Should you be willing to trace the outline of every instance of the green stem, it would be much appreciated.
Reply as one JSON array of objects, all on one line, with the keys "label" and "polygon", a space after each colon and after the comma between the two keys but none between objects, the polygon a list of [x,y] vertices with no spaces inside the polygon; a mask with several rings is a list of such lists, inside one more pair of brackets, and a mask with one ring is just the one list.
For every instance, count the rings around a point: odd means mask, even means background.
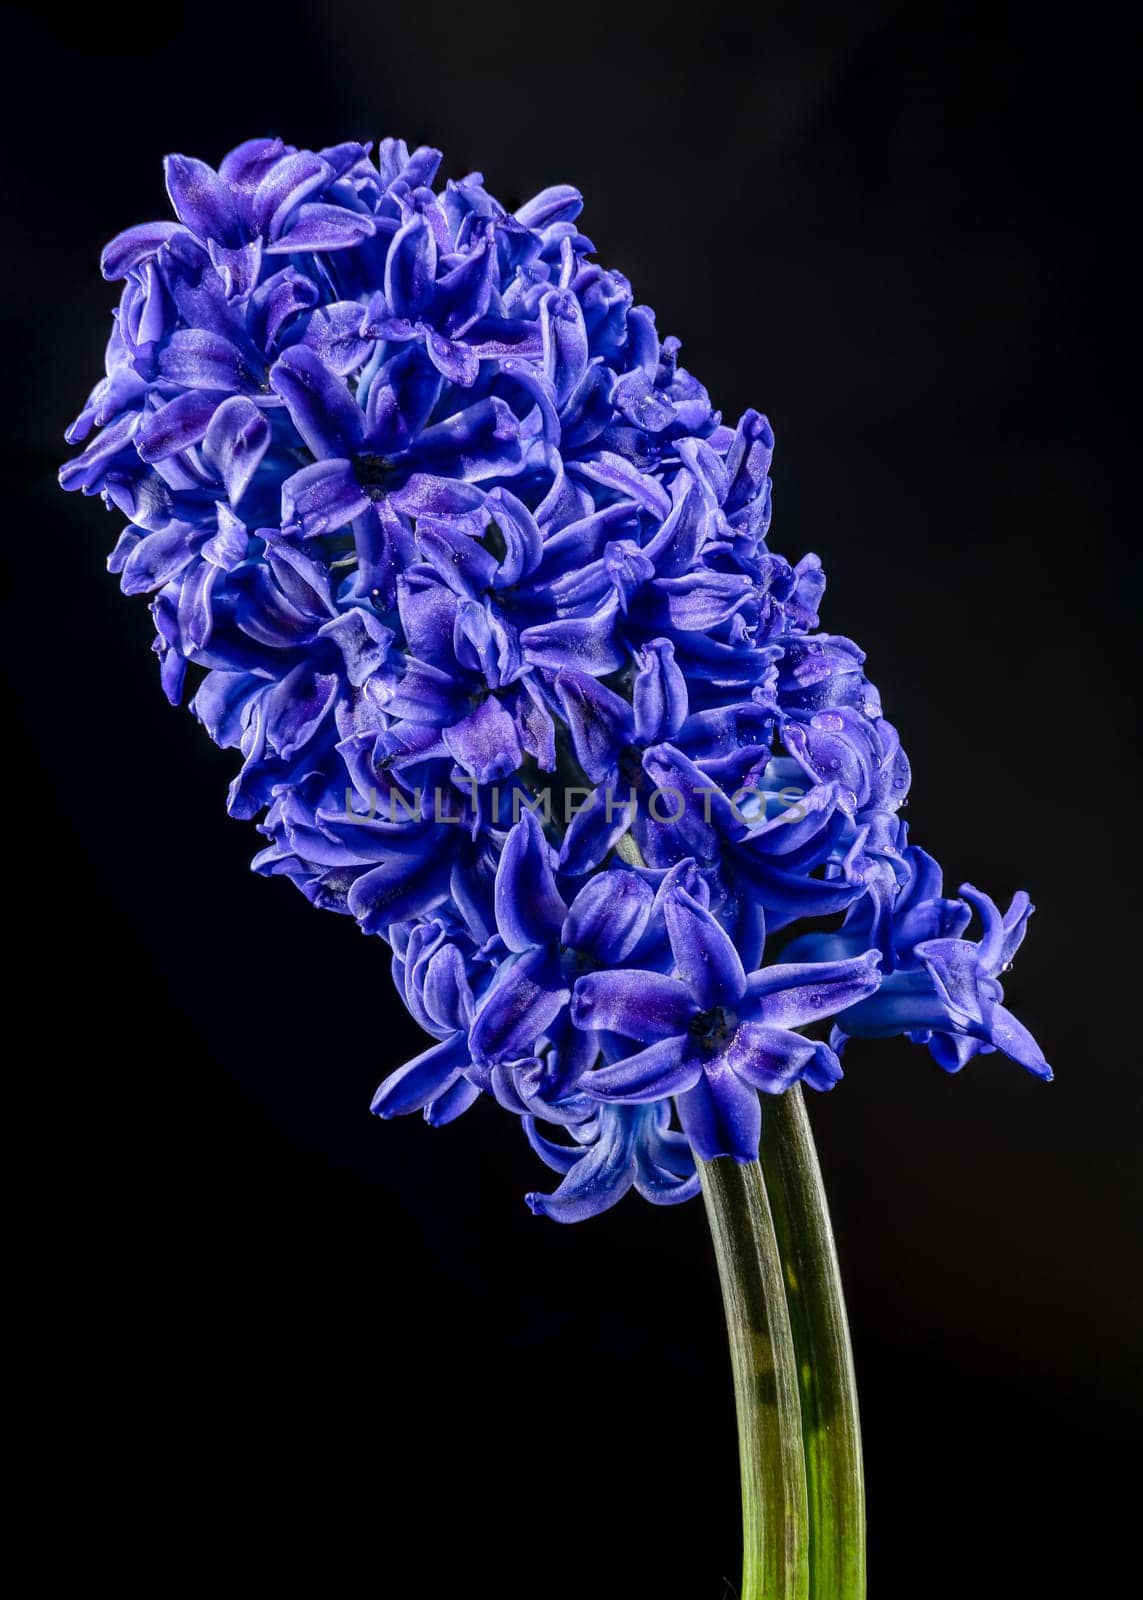
[{"label": "green stem", "polygon": [[743,1517],[743,1561],[742,1600],[808,1600],[808,1504],[796,1362],[776,1235],[760,1163],[741,1165],[722,1157],[698,1165],[720,1276],[730,1342],[738,1421]]},{"label": "green stem", "polygon": [[785,1273],[787,1302],[797,1356],[810,1515],[810,1600],[864,1600],[866,1592],[865,1513],[860,1430],[852,1354],[832,1228],[813,1137],[801,1088],[797,1084],[786,1093],[766,1100],[761,1160]]},{"label": "green stem", "polygon": [[744,1550],[742,1600],[865,1600],[865,1518],[860,1436],[852,1356],[833,1235],[813,1139],[800,1086],[767,1100],[760,1162],[741,1166],[726,1158],[698,1164],[718,1264],[729,1331],[738,1420],[742,1491]]}]

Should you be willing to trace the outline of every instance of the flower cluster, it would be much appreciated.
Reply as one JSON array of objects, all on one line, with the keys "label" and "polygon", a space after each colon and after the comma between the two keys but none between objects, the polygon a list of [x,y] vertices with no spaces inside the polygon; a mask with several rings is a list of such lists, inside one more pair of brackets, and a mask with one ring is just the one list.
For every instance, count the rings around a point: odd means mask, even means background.
[{"label": "flower cluster", "polygon": [[[88,445],[60,474],[64,487],[99,495],[128,522],[109,561],[127,594],[150,594],[163,685],[172,703],[184,696],[213,740],[242,754],[228,805],[269,840],[253,864],[387,940],[404,1004],[436,1043],[381,1085],[373,1109],[450,1122],[484,1093],[518,1116],[534,1149],[563,1181],[528,1203],[561,1221],[598,1213],[631,1188],[662,1204],[696,1192],[696,1158],[757,1156],[762,1095],[835,1083],[846,1037],[908,1033],[950,1071],[994,1048],[1047,1077],[1040,1050],[1002,1004],[999,982],[1031,909],[1021,895],[1006,918],[973,889],[945,899],[937,866],[905,839],[908,764],[853,642],[817,630],[824,576],[814,555],[792,564],[769,550],[771,428],[754,410],[728,427],[623,276],[595,263],[574,188],[552,187],[510,213],[474,174],[434,190],[439,153],[390,141],[309,152],[258,139],[233,150],[217,169],[178,155],[165,164],[174,220],[131,228],[106,248],[104,276],[125,282],[101,380],[68,438]],[[979,943],[963,937],[974,907],[984,923]],[[830,1042],[806,1029],[834,1017]]]}]

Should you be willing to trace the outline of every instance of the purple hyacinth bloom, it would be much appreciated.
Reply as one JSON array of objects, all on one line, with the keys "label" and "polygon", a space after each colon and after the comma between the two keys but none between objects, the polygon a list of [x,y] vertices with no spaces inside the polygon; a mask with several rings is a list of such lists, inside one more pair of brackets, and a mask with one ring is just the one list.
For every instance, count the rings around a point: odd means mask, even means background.
[{"label": "purple hyacinth bloom", "polygon": [[587,1095],[612,1103],[643,1104],[673,1097],[692,1147],[704,1160],[728,1153],[741,1162],[756,1159],[762,1122],[758,1093],[780,1093],[799,1080],[819,1089],[828,1089],[842,1075],[832,1048],[795,1030],[857,1003],[878,989],[880,957],[874,952],[838,962],[775,965],[747,975],[735,946],[713,915],[680,886],[672,885],[663,907],[677,978],[638,970],[607,971],[582,977],[575,986],[572,1015],[577,1027],[618,1034],[644,1046],[633,1055],[590,1073],[582,1083]]},{"label": "purple hyacinth bloom", "polygon": [[[826,578],[815,554],[791,562],[770,548],[772,429],[757,410],[727,424],[622,273],[603,267],[579,224],[581,195],[559,184],[510,212],[474,173],[437,185],[440,153],[390,140],[307,151],[255,138],[213,166],[179,155],[165,164],[172,219],[127,228],[103,252],[103,275],[123,285],[100,380],[67,437],[81,452],[60,471],[63,487],[100,497],[121,523],[109,564],[126,594],[149,596],[162,688],[173,704],[186,699],[212,741],[241,758],[227,805],[265,835],[253,865],[389,943],[397,992],[431,1043],[379,1087],[373,1110],[450,1122],[484,1094],[519,1119],[534,1149],[563,1181],[531,1208],[566,1221],[604,1210],[629,1189],[666,1204],[697,1191],[696,1157],[757,1155],[763,1100],[797,1082],[830,1088],[845,1038],[906,1032],[949,1070],[997,1049],[1046,1076],[1040,1049],[1004,1005],[1000,981],[1031,909],[1020,895],[1005,918],[975,889],[945,900],[935,862],[908,844],[900,812],[911,782],[908,762],[856,643],[818,628]],[[979,942],[962,937],[975,908],[985,925]],[[836,1016],[830,1044],[813,1028]]]},{"label": "purple hyacinth bloom", "polygon": [[[832,1040],[839,1051],[848,1037],[886,1037],[904,1033],[915,1042],[927,1044],[939,1066],[956,1073],[975,1056],[1000,1050],[1036,1076],[1050,1080],[1053,1074],[1033,1036],[1003,1004],[1004,995],[999,976],[1010,968],[1034,908],[1025,893],[1018,893],[1004,915],[989,897],[964,884],[956,898],[943,897],[941,868],[927,853],[915,846],[905,849],[906,876],[883,933],[885,975],[878,993],[847,1009],[838,1017]],[[805,935],[792,949],[812,959],[834,959],[868,943],[874,932],[871,907],[858,906],[835,935]],[[979,942],[962,937],[976,910],[985,931]]]},{"label": "purple hyacinth bloom", "polygon": [[532,1212],[563,1222],[574,1222],[593,1215],[614,1204],[632,1188],[653,1204],[670,1205],[689,1199],[699,1192],[699,1181],[690,1142],[685,1134],[671,1128],[668,1101],[642,1105],[595,1105],[591,1115],[570,1129],[575,1144],[556,1142],[540,1133],[535,1117],[525,1117],[525,1131],[533,1149],[550,1168],[563,1175],[563,1180],[552,1194],[532,1192],[525,1197]]}]

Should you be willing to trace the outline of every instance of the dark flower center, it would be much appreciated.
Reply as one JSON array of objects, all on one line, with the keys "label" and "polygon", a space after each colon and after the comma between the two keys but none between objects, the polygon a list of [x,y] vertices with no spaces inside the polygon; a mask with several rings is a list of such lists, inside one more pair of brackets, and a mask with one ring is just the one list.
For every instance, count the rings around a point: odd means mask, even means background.
[{"label": "dark flower center", "polygon": [[690,1020],[689,1033],[703,1049],[713,1052],[723,1049],[729,1042],[736,1028],[737,1020],[725,1007],[720,1006],[697,1014]]},{"label": "dark flower center", "polygon": [[629,787],[638,789],[644,786],[645,774],[642,765],[642,752],[636,745],[628,745],[620,753],[617,763],[617,767],[620,777]]},{"label": "dark flower center", "polygon": [[393,467],[388,459],[379,455],[366,453],[356,457],[355,474],[358,482],[371,499],[379,499],[385,484],[392,475]]},{"label": "dark flower center", "polygon": [[584,951],[562,946],[560,954],[561,974],[571,983],[577,977],[600,969],[602,962]]}]

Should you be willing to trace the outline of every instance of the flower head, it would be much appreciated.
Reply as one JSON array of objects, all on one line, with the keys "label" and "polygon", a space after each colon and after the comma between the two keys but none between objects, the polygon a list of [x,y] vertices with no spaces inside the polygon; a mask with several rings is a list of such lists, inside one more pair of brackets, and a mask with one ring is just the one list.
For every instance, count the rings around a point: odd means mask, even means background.
[{"label": "flower head", "polygon": [[[909,767],[855,643],[817,630],[825,579],[815,555],[791,563],[769,549],[771,427],[756,411],[727,426],[622,274],[602,268],[578,225],[580,194],[558,185],[509,213],[473,174],[434,188],[440,154],[394,141],[307,151],[254,139],[212,167],[180,155],[166,162],[173,220],[130,228],[106,247],[103,273],[124,283],[102,378],[68,436],[86,448],[61,471],[64,487],[98,495],[127,522],[109,561],[127,594],[150,594],[163,687],[173,703],[185,697],[213,740],[241,755],[228,806],[267,837],[254,865],[389,941],[398,993],[434,1043],[379,1087],[373,1110],[450,1122],[483,1093],[520,1118],[534,1149],[563,1179],[552,1196],[528,1196],[534,1210],[568,1221],[602,1210],[630,1188],[661,1204],[696,1192],[695,1157],[757,1155],[763,1095],[834,1084],[848,1036],[908,1032],[950,1069],[994,1048],[1045,1074],[1039,1049],[1003,1004],[999,982],[1031,909],[1020,896],[1006,918],[973,889],[946,901],[934,863],[904,839]],[[972,907],[983,917],[982,939],[962,938]],[[807,1030],[835,1016],[831,1043]]]}]

